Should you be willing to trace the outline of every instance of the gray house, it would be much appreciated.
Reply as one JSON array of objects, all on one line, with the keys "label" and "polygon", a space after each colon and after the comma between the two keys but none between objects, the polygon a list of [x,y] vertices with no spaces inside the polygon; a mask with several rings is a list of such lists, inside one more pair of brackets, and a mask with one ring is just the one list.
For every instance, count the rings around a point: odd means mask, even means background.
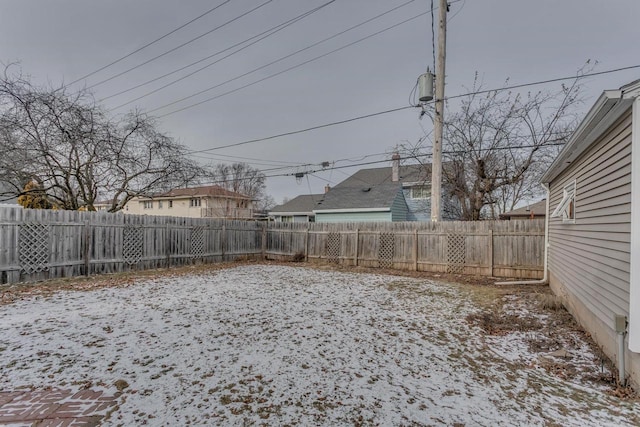
[{"label": "gray house", "polygon": [[[640,79],[617,90],[604,91],[542,179],[549,189],[548,236],[549,249],[548,264],[550,286],[557,295],[561,296],[566,307],[591,335],[611,359],[626,367],[626,373],[637,386],[640,382]],[[626,338],[624,334],[624,321],[616,323],[613,318],[617,315],[628,316],[628,327]],[[621,355],[627,360],[622,363]]]},{"label": "gray house", "polygon": [[408,165],[400,166],[399,155],[394,155],[391,167],[364,169],[360,170],[328,191],[314,209],[316,222],[381,221],[430,221],[430,189],[431,165]]},{"label": "gray house", "polygon": [[267,215],[276,222],[315,222],[315,215],[313,211],[318,203],[323,199],[324,194],[312,194],[308,195],[301,195],[281,205],[274,207]]}]

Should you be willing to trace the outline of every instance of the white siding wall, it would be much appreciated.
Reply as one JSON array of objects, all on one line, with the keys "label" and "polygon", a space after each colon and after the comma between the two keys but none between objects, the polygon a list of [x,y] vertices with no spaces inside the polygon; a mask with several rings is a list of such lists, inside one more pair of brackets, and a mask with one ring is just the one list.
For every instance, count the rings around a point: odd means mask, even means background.
[{"label": "white siding wall", "polygon": [[562,199],[564,186],[576,179],[575,214],[575,223],[563,223],[562,218],[551,218],[549,224],[549,269],[552,289],[564,297],[569,309],[588,330],[611,357],[615,351],[615,333],[613,329],[613,314],[628,314],[629,306],[631,182],[631,111],[629,111],[581,156],[550,184],[550,208],[552,212]]}]

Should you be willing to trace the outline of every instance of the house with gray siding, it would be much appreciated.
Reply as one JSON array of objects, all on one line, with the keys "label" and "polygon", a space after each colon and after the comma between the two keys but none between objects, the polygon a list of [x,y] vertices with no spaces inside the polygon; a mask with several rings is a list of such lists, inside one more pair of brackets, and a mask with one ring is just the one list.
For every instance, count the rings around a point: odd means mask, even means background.
[{"label": "house with gray siding", "polygon": [[[595,103],[543,178],[543,182],[549,188],[548,229],[548,270],[550,287],[562,300],[567,308],[613,361],[618,361],[621,354],[625,356],[626,375],[636,387],[640,384],[640,79],[617,90],[605,91]],[[627,316],[628,324],[626,334],[618,335],[614,319],[616,315]],[[619,352],[619,343],[624,350]]]}]

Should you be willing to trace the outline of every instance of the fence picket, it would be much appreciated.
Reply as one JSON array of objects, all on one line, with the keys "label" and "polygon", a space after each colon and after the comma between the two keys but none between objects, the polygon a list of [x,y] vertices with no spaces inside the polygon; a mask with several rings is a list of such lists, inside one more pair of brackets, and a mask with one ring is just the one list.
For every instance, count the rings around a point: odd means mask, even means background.
[{"label": "fence picket", "polygon": [[[12,283],[81,275],[108,273],[132,269],[138,270],[185,265],[200,262],[232,261],[240,257],[250,257],[288,260],[298,253],[310,262],[330,260],[341,264],[436,272],[452,271],[452,259],[456,262],[453,270],[468,274],[523,278],[539,278],[543,276],[544,220],[488,221],[479,222],[332,223],[258,223],[254,221],[143,216],[89,212],[31,210],[0,206],[0,283]],[[22,264],[30,260],[20,259],[20,228],[25,223],[42,223],[49,232],[48,243],[49,258],[46,270],[29,273]],[[139,230],[142,241],[142,254],[138,262],[126,263],[123,250],[125,226]],[[457,249],[447,246],[456,241]]]}]

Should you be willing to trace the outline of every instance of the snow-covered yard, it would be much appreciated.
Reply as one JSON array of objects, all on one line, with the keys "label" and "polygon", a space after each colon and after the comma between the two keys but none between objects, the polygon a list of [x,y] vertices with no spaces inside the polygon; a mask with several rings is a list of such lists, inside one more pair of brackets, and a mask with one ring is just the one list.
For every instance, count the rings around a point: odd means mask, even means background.
[{"label": "snow-covered yard", "polygon": [[[528,346],[540,331],[526,329],[489,335],[471,320],[493,303],[492,296],[476,295],[472,287],[439,283],[424,279],[258,264],[187,275],[140,279],[130,285],[79,292],[63,291],[0,305],[0,392],[27,387],[78,388],[88,386],[115,394],[115,383],[125,387],[117,408],[104,423],[108,425],[366,425],[396,426],[415,425],[485,426],[506,425],[640,425],[640,408],[635,400],[621,400],[605,392],[605,387],[576,376],[563,376],[543,367],[545,363],[559,365],[552,356],[541,357]],[[600,371],[597,358],[579,335],[557,339],[573,342],[573,359],[586,370]],[[509,315],[515,318],[527,311],[514,301]],[[536,314],[529,319],[545,322],[546,314]]]}]

